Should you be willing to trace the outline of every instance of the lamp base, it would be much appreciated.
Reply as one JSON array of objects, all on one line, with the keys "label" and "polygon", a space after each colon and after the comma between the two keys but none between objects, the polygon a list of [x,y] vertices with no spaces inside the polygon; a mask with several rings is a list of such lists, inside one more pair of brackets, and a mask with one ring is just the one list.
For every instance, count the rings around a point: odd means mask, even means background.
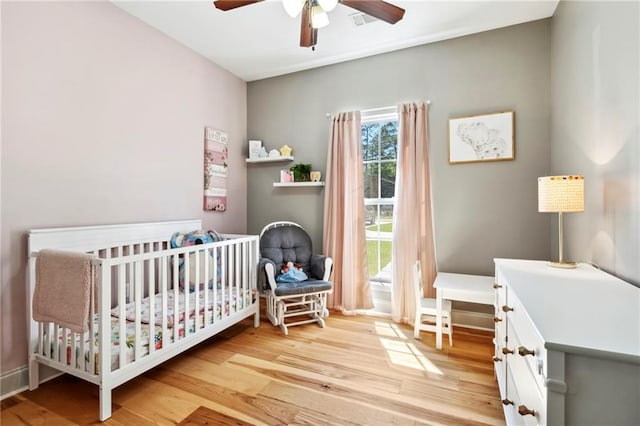
[{"label": "lamp base", "polygon": [[575,262],[568,262],[564,261],[560,262],[549,261],[548,263],[547,261],[547,266],[552,267],[567,269],[573,269],[577,267],[577,263]]}]

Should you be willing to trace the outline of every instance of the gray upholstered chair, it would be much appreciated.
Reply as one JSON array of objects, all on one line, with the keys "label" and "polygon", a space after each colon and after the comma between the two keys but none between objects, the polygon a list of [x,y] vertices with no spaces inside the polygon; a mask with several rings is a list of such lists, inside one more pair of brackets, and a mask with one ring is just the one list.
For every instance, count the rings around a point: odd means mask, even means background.
[{"label": "gray upholstered chair", "polygon": [[[333,261],[330,257],[313,253],[311,239],[305,230],[298,224],[291,222],[275,222],[265,226],[260,235],[260,244],[259,283],[266,298],[267,305],[266,312],[273,325],[280,326],[284,334],[288,335],[288,327],[315,322],[324,328],[325,324],[323,318],[329,315],[326,307],[327,295],[332,292],[333,286],[329,280],[332,271]],[[295,282],[279,282],[282,266],[292,262],[301,266],[302,270],[307,276],[307,280]],[[289,323],[284,321],[289,318],[293,319]]]}]

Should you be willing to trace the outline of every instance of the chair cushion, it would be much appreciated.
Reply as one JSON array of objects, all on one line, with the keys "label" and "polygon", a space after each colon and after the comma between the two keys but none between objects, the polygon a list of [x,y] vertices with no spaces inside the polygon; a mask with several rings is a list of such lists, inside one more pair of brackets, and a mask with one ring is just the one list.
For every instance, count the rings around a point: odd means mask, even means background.
[{"label": "chair cushion", "polygon": [[309,280],[305,281],[292,283],[278,283],[274,295],[279,296],[298,295],[323,291],[328,291],[332,289],[332,283],[327,281],[319,280]]},{"label": "chair cushion", "polygon": [[[279,268],[288,262],[300,264],[305,272],[310,271],[310,261],[312,254],[312,244],[311,239],[304,229],[297,226],[286,225],[272,228],[264,232],[260,239],[260,251],[262,257],[271,259]],[[275,274],[280,274],[278,269]]]}]

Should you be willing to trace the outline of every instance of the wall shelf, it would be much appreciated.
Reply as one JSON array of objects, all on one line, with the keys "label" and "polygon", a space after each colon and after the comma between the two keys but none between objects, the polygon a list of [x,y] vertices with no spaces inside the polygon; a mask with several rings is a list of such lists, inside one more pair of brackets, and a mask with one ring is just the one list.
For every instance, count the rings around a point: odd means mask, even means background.
[{"label": "wall shelf", "polygon": [[270,157],[252,158],[248,158],[246,159],[246,163],[260,163],[281,162],[291,161],[295,159],[294,158],[293,156],[281,156],[277,157]]},{"label": "wall shelf", "polygon": [[325,182],[288,182],[284,183],[280,182],[274,182],[273,185],[275,187],[321,187],[325,186]]}]

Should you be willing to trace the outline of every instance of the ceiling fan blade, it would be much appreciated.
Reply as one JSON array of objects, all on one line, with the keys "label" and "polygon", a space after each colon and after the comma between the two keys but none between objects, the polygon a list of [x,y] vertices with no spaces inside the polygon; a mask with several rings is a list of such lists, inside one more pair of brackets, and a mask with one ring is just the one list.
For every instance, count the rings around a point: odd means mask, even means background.
[{"label": "ceiling fan blade", "polygon": [[405,10],[399,7],[382,0],[339,0],[342,4],[391,24],[394,24],[403,18]]},{"label": "ceiling fan blade", "polygon": [[311,23],[310,14],[310,9],[309,2],[305,2],[302,10],[301,17],[300,44],[301,47],[314,47],[317,43],[317,36],[318,30],[312,27]]},{"label": "ceiling fan blade", "polygon": [[213,2],[215,7],[220,10],[225,11],[241,7],[260,2],[265,0],[217,0]]}]

